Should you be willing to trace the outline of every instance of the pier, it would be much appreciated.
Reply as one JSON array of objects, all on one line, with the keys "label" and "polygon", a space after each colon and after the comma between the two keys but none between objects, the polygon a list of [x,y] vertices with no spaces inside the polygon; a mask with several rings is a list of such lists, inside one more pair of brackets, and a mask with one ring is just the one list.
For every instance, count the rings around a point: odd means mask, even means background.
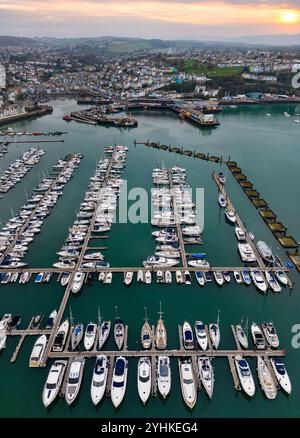
[{"label": "pier", "polygon": [[226,200],[227,204],[227,207],[235,212],[237,226],[241,228],[245,234],[247,243],[251,248],[253,252],[254,253],[260,269],[265,270],[266,266],[256,247],[251,239],[247,230],[245,227],[243,222],[237,213],[237,212],[232,203],[225,189],[218,176],[214,171],[213,173],[213,178],[218,188],[219,192],[221,192]]}]

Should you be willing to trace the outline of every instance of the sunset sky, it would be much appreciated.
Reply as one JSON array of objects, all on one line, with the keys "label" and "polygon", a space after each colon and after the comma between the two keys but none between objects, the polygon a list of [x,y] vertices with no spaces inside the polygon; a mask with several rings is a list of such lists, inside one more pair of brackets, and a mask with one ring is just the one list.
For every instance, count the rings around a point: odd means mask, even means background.
[{"label": "sunset sky", "polygon": [[241,36],[245,35],[280,34],[293,34],[300,33],[300,0],[161,0],[0,0],[0,34],[26,36],[99,36],[106,35],[146,37],[146,38],[209,39]]}]

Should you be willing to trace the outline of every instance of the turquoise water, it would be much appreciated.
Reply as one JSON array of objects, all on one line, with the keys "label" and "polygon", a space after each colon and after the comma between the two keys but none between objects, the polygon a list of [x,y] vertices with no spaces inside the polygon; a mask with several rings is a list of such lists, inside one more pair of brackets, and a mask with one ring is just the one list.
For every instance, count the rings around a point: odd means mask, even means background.
[{"label": "turquoise water", "polygon": [[[43,175],[50,171],[56,160],[71,152],[82,152],[84,157],[51,214],[45,221],[41,232],[30,246],[26,260],[34,267],[51,266],[74,218],[96,164],[107,144],[124,143],[130,148],[124,173],[129,188],[138,187],[152,188],[151,171],[160,160],[167,167],[177,163],[186,168],[188,181],[193,188],[203,187],[205,191],[205,222],[203,250],[212,264],[222,266],[240,264],[233,228],[225,222],[217,204],[217,189],[211,177],[212,171],[221,169],[218,165],[149,148],[133,144],[134,140],[150,140],[205,152],[236,160],[294,237],[300,241],[299,223],[300,209],[298,190],[298,165],[300,161],[299,126],[292,122],[295,117],[285,118],[283,112],[300,113],[300,106],[293,105],[226,109],[219,117],[221,125],[218,129],[202,131],[189,123],[180,121],[171,114],[150,114],[136,113],[139,123],[139,128],[128,131],[63,122],[62,115],[78,107],[73,101],[54,102],[54,114],[42,118],[15,124],[17,130],[35,131],[68,130],[64,143],[40,144],[47,153],[19,184],[0,200],[0,217],[3,224],[11,215],[11,209],[16,213]],[[299,351],[291,348],[291,326],[299,322],[299,275],[294,273],[290,276],[297,282],[292,295],[287,288],[279,295],[269,294],[265,297],[259,294],[253,286],[246,288],[232,283],[220,289],[212,283],[201,290],[194,281],[192,286],[158,285],[145,286],[133,283],[129,288],[124,287],[121,276],[115,275],[112,285],[102,285],[96,282],[91,286],[85,286],[80,295],[69,299],[75,318],[85,323],[96,319],[98,304],[105,318],[114,318],[114,306],[118,304],[120,314],[129,326],[129,348],[137,348],[145,304],[152,323],[157,320],[158,302],[162,300],[170,348],[179,347],[177,325],[187,319],[192,323],[199,318],[208,323],[214,321],[220,308],[222,337],[221,348],[235,348],[229,324],[240,322],[242,315],[258,322],[271,319],[275,322],[283,348],[287,349],[286,365],[293,383],[293,394],[288,398],[281,392],[274,401],[267,401],[258,386],[255,360],[248,359],[257,383],[256,396],[250,401],[235,391],[227,359],[214,359],[215,387],[213,399],[209,401],[202,389],[195,409],[191,413],[186,409],[181,397],[176,359],[172,363],[172,389],[168,400],[162,401],[158,395],[143,407],[139,400],[136,387],[136,360],[130,360],[127,394],[121,408],[115,411],[110,400],[106,398],[96,410],[91,402],[89,392],[93,361],[87,360],[82,388],[76,403],[70,408],[60,399],[46,412],[41,402],[42,388],[49,369],[28,369],[28,360],[34,339],[26,339],[15,364],[9,363],[18,339],[9,339],[0,359],[0,386],[5,396],[0,399],[1,417],[107,417],[111,416],[126,417],[231,417],[296,417],[300,414],[300,384],[298,374]],[[23,327],[27,325],[32,315],[40,311],[48,314],[58,306],[64,291],[54,279],[49,285],[0,285],[0,313],[10,312],[22,314]],[[138,266],[154,249],[150,224],[127,224],[113,225],[105,256],[112,266]],[[282,258],[286,256],[235,180],[228,174],[227,190],[242,218],[258,239],[266,240]],[[25,145],[12,144],[0,164],[2,171],[29,147]],[[106,348],[114,348],[111,339]],[[265,117],[268,112],[273,113],[271,118]]]}]

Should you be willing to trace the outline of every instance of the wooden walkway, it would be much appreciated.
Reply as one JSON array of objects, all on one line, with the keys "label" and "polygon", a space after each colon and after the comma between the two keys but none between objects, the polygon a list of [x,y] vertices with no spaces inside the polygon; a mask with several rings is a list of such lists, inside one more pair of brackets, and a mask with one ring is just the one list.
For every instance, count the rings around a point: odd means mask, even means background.
[{"label": "wooden walkway", "polygon": [[[177,349],[171,350],[136,350],[106,351],[102,350],[100,353],[114,358],[118,356],[124,356],[130,358],[135,357],[137,358],[147,356],[151,357],[153,356],[157,357],[161,355],[171,357],[189,357],[202,355],[204,354],[209,357],[216,358],[221,357],[225,358],[238,356],[247,357],[256,357],[260,356],[265,357],[283,357],[287,354],[285,350],[273,350],[269,348],[265,350],[213,350],[209,349],[205,351]],[[70,358],[79,356],[89,358],[93,358],[100,354],[99,350],[93,350],[87,351],[72,352],[68,351],[60,352],[49,352],[49,358]]]}]

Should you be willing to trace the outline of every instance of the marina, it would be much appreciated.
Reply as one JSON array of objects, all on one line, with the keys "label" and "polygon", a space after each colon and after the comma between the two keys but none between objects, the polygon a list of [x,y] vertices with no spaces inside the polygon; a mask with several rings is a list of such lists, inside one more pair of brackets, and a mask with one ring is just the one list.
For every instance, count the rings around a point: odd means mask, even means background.
[{"label": "marina", "polygon": [[[75,186],[81,187],[74,197],[70,212],[63,208],[61,230],[57,230],[57,238],[51,231],[47,240],[43,240],[50,227],[47,223],[33,245],[32,256],[26,257],[29,266],[16,268],[1,267],[1,274],[10,273],[19,275],[16,283],[1,283],[3,312],[10,311],[23,313],[25,294],[30,300],[30,309],[24,309],[24,322],[19,329],[7,332],[7,345],[1,356],[1,367],[7,367],[7,373],[15,373],[21,370],[28,376],[35,395],[30,407],[42,416],[57,415],[61,412],[68,417],[69,407],[63,400],[58,400],[49,411],[44,410],[41,400],[42,390],[54,361],[67,361],[61,392],[65,394],[67,389],[67,378],[72,360],[79,357],[86,358],[80,391],[72,408],[76,412],[83,411],[87,416],[112,415],[113,404],[106,401],[94,411],[90,391],[94,362],[101,353],[109,359],[105,394],[111,396],[114,360],[121,355],[128,360],[127,388],[120,410],[123,416],[129,413],[132,405],[141,415],[143,404],[138,393],[137,382],[138,359],[150,357],[151,381],[151,394],[156,395],[150,403],[151,395],[146,403],[149,414],[158,415],[163,408],[167,416],[171,416],[176,405],[179,412],[185,413],[185,403],[181,395],[178,360],[189,360],[194,374],[195,387],[200,389],[192,416],[207,415],[205,409],[212,414],[211,407],[205,408],[208,395],[197,373],[199,369],[198,357],[204,355],[213,360],[215,382],[211,403],[215,407],[225,403],[221,391],[224,384],[228,398],[233,403],[248,404],[248,400],[235,395],[235,388],[241,388],[234,359],[237,355],[246,358],[252,372],[256,388],[255,400],[263,409],[277,411],[276,404],[267,405],[264,392],[259,390],[256,371],[257,356],[261,357],[270,369],[268,358],[281,357],[285,363],[293,385],[298,386],[286,327],[282,322],[283,315],[278,311],[267,311],[265,318],[261,306],[264,301],[270,310],[279,301],[288,307],[298,298],[296,292],[289,296],[289,288],[282,287],[282,293],[277,295],[256,293],[253,283],[249,286],[237,284],[233,273],[242,273],[246,266],[250,272],[258,268],[262,273],[282,271],[288,274],[291,286],[294,279],[293,269],[278,261],[279,265],[267,265],[263,259],[255,265],[245,266],[236,252],[237,244],[234,228],[225,219],[224,211],[218,206],[219,172],[223,170],[212,161],[192,160],[187,156],[179,154],[179,167],[186,169],[187,183],[193,186],[207,182],[209,203],[213,204],[209,213],[210,221],[220,227],[227,246],[235,248],[226,256],[221,257],[222,247],[216,251],[212,245],[210,225],[203,233],[201,245],[179,247],[182,256],[178,267],[143,267],[142,262],[154,250],[151,232],[158,229],[146,224],[137,235],[144,247],[132,249],[137,246],[128,227],[128,238],[126,225],[112,224],[111,230],[98,234],[87,229],[74,268],[51,267],[57,260],[63,244],[76,220],[85,220],[76,218],[81,202],[89,203],[94,201],[84,199],[90,178],[95,172],[95,167],[104,154],[108,144],[127,144],[129,151],[123,177],[133,184],[146,183],[151,188],[151,174],[156,163],[163,158],[170,190],[170,170],[176,166],[177,157],[155,148],[134,148],[132,135],[128,141],[117,137],[114,142],[108,141],[102,142],[100,149],[73,145],[74,137],[70,132],[64,144],[68,154],[75,150],[85,153],[79,170],[66,187],[59,208],[70,198]],[[117,350],[111,334],[102,350],[94,347],[87,351],[83,351],[83,340],[79,351],[70,351],[71,335],[67,337],[63,352],[51,351],[58,327],[68,316],[70,305],[77,322],[82,322],[85,329],[89,322],[97,323],[97,306],[98,302],[105,317],[113,321],[111,308],[118,304],[127,334],[123,349]],[[239,319],[242,311],[258,322],[272,316],[282,341],[279,349],[256,350],[249,335],[249,349],[243,349],[237,337],[232,334],[231,325]],[[182,327],[186,317],[192,326],[197,317],[208,321],[215,321],[217,308],[221,308],[221,342],[218,349],[213,349],[211,343],[205,352],[199,349],[185,350],[178,329],[178,322]],[[160,351],[152,347],[146,351],[137,346],[143,313],[141,306],[147,305],[149,315],[153,315],[153,303],[163,299],[164,318],[168,334],[168,349]],[[247,234],[252,228],[247,209],[240,202],[232,191],[232,182],[228,180],[222,192],[231,208],[236,211],[237,225]],[[158,388],[159,381],[155,378],[160,355],[169,357],[172,376],[172,387],[164,406]],[[37,337],[46,334],[48,341],[43,360],[43,365],[49,364],[40,373],[35,370],[26,370],[31,350]],[[212,281],[206,282],[202,290],[195,276],[200,268],[187,265],[199,248],[206,253],[209,266],[202,266],[200,271],[212,273]],[[48,315],[56,307],[58,316],[53,329],[45,329],[43,323],[39,329],[28,328],[33,312]],[[87,254],[101,252],[110,266],[83,267],[82,263],[91,263],[83,257]],[[274,254],[284,261],[284,254],[273,245],[271,233],[264,233],[255,229],[256,241],[263,240],[269,244]],[[73,294],[71,290],[71,279],[79,270],[86,275],[80,294]],[[157,271],[169,271],[172,276],[172,284],[157,284]],[[191,273],[191,285],[177,285],[176,274],[179,270],[183,276],[186,270]],[[230,272],[231,282],[220,287],[213,274]],[[278,392],[277,401],[283,409],[288,409],[296,397],[294,391],[290,399],[285,399]],[[137,282],[139,271],[152,273],[151,284]],[[150,164],[144,173],[135,167],[144,154]],[[58,160],[50,148],[62,148],[54,143],[48,148],[44,160],[51,156],[51,165]],[[112,274],[112,283],[104,284],[96,278],[103,272]],[[51,247],[52,256],[47,258],[42,253],[41,249],[44,242]],[[32,275],[28,283],[19,286],[20,275],[27,272]],[[70,273],[69,284],[63,289],[60,283],[65,272]],[[124,238],[129,251],[122,254],[118,250]],[[127,272],[134,273],[130,285],[126,286],[124,279]],[[175,220],[173,226],[181,243],[184,239],[177,227],[179,221]],[[248,241],[259,260],[258,249],[249,236]],[[35,280],[41,272],[45,281],[35,285]],[[29,131],[48,131],[40,126]],[[55,220],[57,215],[54,211],[48,218]],[[161,139],[168,145],[173,139]],[[130,311],[129,302],[137,304]],[[244,310],[243,303],[249,306],[248,312]],[[142,134],[142,138],[150,137],[147,132]],[[15,303],[10,302],[8,295],[15,299]],[[24,204],[24,199],[20,199],[19,207]],[[74,129],[85,129],[82,124]],[[48,283],[47,274],[53,274]],[[212,150],[212,155],[218,155],[216,150]],[[177,143],[186,144],[179,138]],[[157,230],[164,231],[165,225]],[[49,240],[55,240],[55,247]],[[233,409],[227,408],[228,415]],[[186,226],[181,224],[180,231]],[[87,277],[93,273],[93,279]],[[33,181],[32,188],[37,186]]]}]

